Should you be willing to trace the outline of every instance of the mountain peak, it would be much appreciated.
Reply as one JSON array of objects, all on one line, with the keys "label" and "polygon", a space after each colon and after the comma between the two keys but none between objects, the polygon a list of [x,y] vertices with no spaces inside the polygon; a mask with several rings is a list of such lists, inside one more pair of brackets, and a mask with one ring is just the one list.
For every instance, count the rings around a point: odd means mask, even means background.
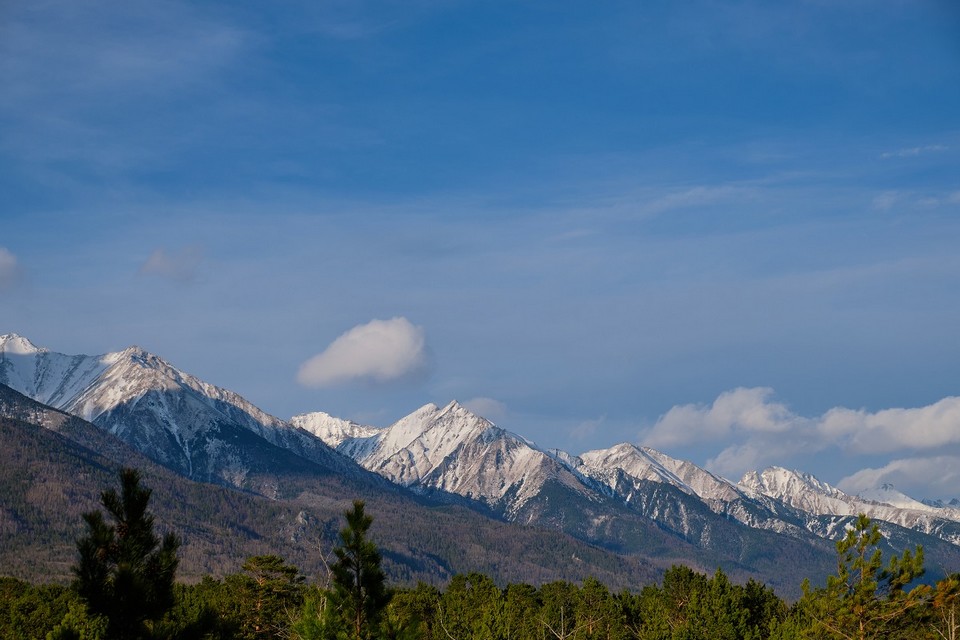
[{"label": "mountain peak", "polygon": [[863,499],[888,505],[902,509],[910,509],[922,511],[932,508],[930,506],[912,498],[896,489],[892,483],[882,483],[878,488],[859,491],[858,496]]},{"label": "mountain peak", "polygon": [[137,360],[143,364],[147,364],[152,366],[163,365],[171,366],[160,357],[137,345],[132,345],[115,354],[118,359],[125,359]]},{"label": "mountain peak", "polygon": [[47,349],[38,347],[32,343],[29,339],[16,333],[9,333],[0,336],[0,352],[21,355],[29,355],[48,351]]},{"label": "mountain peak", "polygon": [[348,439],[369,437],[380,433],[380,429],[359,424],[349,420],[341,419],[324,412],[313,412],[297,415],[291,418],[290,423],[296,427],[303,429],[324,441],[330,446],[335,448]]},{"label": "mountain peak", "polygon": [[455,411],[466,410],[466,408],[462,405],[455,399],[452,399],[443,409],[443,411]]},{"label": "mountain peak", "polygon": [[439,416],[448,415],[452,415],[468,419],[481,420],[488,422],[486,419],[472,411],[454,399],[437,412]]},{"label": "mountain peak", "polygon": [[839,490],[809,473],[777,466],[770,466],[759,472],[753,471],[744,475],[739,484],[773,497],[781,498],[785,495],[795,494],[799,491],[813,492],[820,495],[834,497],[843,496]]}]

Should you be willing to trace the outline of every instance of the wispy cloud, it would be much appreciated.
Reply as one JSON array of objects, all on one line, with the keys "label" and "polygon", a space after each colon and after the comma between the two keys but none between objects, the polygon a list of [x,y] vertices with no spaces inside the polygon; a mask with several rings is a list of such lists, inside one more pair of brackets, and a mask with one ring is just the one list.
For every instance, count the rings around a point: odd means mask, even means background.
[{"label": "wispy cloud", "polygon": [[653,200],[641,204],[640,209],[644,214],[655,215],[687,208],[751,200],[757,198],[757,191],[754,187],[735,185],[701,185],[674,191],[658,197]]},{"label": "wispy cloud", "polygon": [[586,440],[594,436],[601,427],[606,422],[606,416],[600,416],[599,418],[583,420],[570,430],[570,435],[573,439],[580,440]]},{"label": "wispy cloud", "polygon": [[891,209],[897,201],[899,197],[898,191],[886,191],[874,197],[872,202],[873,208],[882,211],[887,211]]},{"label": "wispy cloud", "polygon": [[188,246],[174,252],[170,252],[163,248],[155,249],[140,268],[139,273],[143,275],[150,275],[163,277],[182,284],[193,281],[196,277],[199,266],[203,259],[203,250],[197,246]]},{"label": "wispy cloud", "polygon": [[310,387],[327,387],[354,381],[385,383],[412,377],[421,374],[426,370],[428,362],[424,329],[413,324],[404,317],[396,317],[389,320],[373,320],[368,323],[356,326],[339,336],[322,352],[303,363],[296,378],[300,384]]},{"label": "wispy cloud", "polygon": [[81,8],[68,3],[53,3],[33,11],[12,12],[3,28],[6,78],[9,83],[2,102],[8,104],[62,96],[108,102],[118,93],[148,93],[156,95],[195,81],[234,58],[244,43],[244,33],[236,27],[206,18],[190,4],[175,2],[157,4],[132,2],[121,5],[94,2]]},{"label": "wispy cloud", "polygon": [[909,158],[918,156],[929,153],[946,151],[949,147],[939,144],[932,144],[934,145],[919,146],[901,149],[894,151],[885,152],[880,155],[880,159],[903,158]]},{"label": "wispy cloud", "polygon": [[[247,50],[249,35],[243,30],[205,13],[203,9],[177,1],[158,3],[129,2],[118,5],[96,0],[80,5],[65,2],[33,3],[27,11],[13,6],[0,24],[0,52],[4,89],[0,94],[0,113],[10,123],[0,149],[22,159],[33,176],[46,185],[62,183],[65,174],[82,181],[92,174],[111,175],[126,172],[175,152],[186,140],[185,126],[171,127],[165,121],[171,112],[167,109],[188,94],[216,94],[219,74]],[[150,112],[151,127],[142,126],[141,115]]]},{"label": "wispy cloud", "polygon": [[493,422],[503,419],[507,414],[507,407],[505,403],[489,397],[476,397],[461,403],[470,411]]},{"label": "wispy cloud", "polygon": [[10,289],[20,281],[22,272],[17,259],[14,254],[4,247],[0,247],[0,292]]}]

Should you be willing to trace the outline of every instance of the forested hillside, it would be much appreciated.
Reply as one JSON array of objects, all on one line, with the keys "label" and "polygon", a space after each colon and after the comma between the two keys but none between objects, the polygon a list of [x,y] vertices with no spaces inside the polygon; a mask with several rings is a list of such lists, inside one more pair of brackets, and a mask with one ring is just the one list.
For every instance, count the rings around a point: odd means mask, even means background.
[{"label": "forested hillside", "polygon": [[337,544],[323,559],[327,571],[307,579],[298,567],[272,552],[247,558],[241,571],[218,578],[206,576],[194,584],[173,583],[180,537],[169,530],[161,543],[146,505],[151,495],[135,470],[122,472],[119,492],[112,488],[102,495],[102,508],[84,516],[71,586],[35,585],[11,578],[0,578],[0,637],[102,640],[148,638],[328,639],[509,640],[581,639],[628,640],[783,640],[804,638],[911,639],[954,638],[960,629],[960,574],[929,584],[923,582],[923,549],[919,548],[888,559],[881,554],[879,528],[863,515],[837,546],[837,571],[819,589],[804,582],[800,599],[790,604],[760,582],[734,583],[721,569],[708,576],[681,565],[668,569],[659,583],[618,590],[591,576],[581,581],[553,580],[537,586],[516,581],[502,586],[483,572],[458,573],[441,588],[423,583],[408,588],[391,583],[381,569],[382,557],[363,501],[344,511]]},{"label": "forested hillside", "polygon": [[326,473],[299,458],[252,479],[256,485],[275,487],[275,498],[185,479],[154,462],[93,425],[35,402],[0,385],[4,414],[31,419],[0,418],[0,558],[0,573],[32,581],[66,582],[75,553],[74,542],[82,526],[81,514],[96,507],[102,488],[113,485],[121,466],[134,466],[141,470],[146,484],[154,488],[152,504],[160,528],[177,531],[182,538],[180,579],[191,581],[238,572],[246,556],[278,552],[311,577],[323,571],[322,551],[332,549],[341,513],[354,498],[363,498],[378,515],[374,530],[383,549],[385,570],[396,584],[415,584],[419,579],[438,586],[460,571],[482,570],[500,582],[525,581],[536,583],[595,575],[618,588],[654,580],[667,568],[581,542],[560,532],[517,526],[493,520],[463,506],[425,501],[383,481],[371,484]]}]

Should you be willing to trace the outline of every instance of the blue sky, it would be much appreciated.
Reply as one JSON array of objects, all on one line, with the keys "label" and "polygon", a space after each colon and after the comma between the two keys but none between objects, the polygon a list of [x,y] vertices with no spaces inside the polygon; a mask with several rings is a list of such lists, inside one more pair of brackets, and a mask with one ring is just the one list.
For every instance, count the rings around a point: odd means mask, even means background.
[{"label": "blue sky", "polygon": [[383,426],[426,403],[460,399],[505,427],[546,445],[578,452],[627,440],[649,444],[736,478],[746,469],[772,464],[803,468],[846,487],[886,480],[919,497],[960,497],[960,9],[948,1],[604,3],[338,2],[311,3],[61,2],[7,2],[0,11],[0,326],[65,353],[103,353],[136,343],[282,417],[315,409]]}]

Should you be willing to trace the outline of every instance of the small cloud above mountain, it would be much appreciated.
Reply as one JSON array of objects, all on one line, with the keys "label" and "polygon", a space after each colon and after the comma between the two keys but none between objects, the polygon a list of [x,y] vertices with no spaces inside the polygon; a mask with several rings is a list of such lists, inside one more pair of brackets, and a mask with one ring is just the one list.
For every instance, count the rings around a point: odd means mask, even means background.
[{"label": "small cloud above mountain", "polygon": [[783,404],[772,400],[774,390],[764,387],[751,388],[739,388],[720,394],[711,405],[688,404],[675,406],[662,416],[644,438],[644,444],[655,447],[669,446],[694,442],[722,440],[737,434],[748,433],[779,433],[789,430],[801,420]]},{"label": "small cloud above mountain", "polygon": [[304,386],[322,388],[353,382],[386,383],[413,378],[425,373],[428,367],[427,349],[424,329],[413,324],[405,317],[395,317],[388,320],[375,319],[365,324],[358,325],[339,336],[323,351],[302,364],[297,375],[298,382]]},{"label": "small cloud above mountain", "polygon": [[[662,448],[720,443],[724,448],[706,462],[707,469],[734,477],[750,469],[775,463],[793,455],[834,450],[849,456],[872,455],[904,451],[942,451],[947,447],[960,447],[960,434],[956,427],[960,422],[960,397],[947,397],[926,406],[911,408],[892,408],[875,411],[834,407],[817,417],[808,417],[795,413],[785,404],[776,400],[772,388],[736,388],[720,394],[712,404],[688,404],[671,407],[651,428],[640,434],[640,441],[647,446]],[[887,475],[893,468],[881,470]]]},{"label": "small cloud above mountain", "polygon": [[22,273],[17,258],[14,254],[4,247],[0,246],[0,292],[10,289],[20,281]]},{"label": "small cloud above mountain", "polygon": [[489,397],[476,397],[461,403],[465,407],[473,413],[494,422],[501,420],[506,417],[507,411],[507,407],[504,403]]},{"label": "small cloud above mountain", "polygon": [[960,455],[934,455],[903,458],[893,460],[881,467],[862,469],[840,480],[838,486],[849,493],[858,493],[886,485],[892,485],[910,494],[918,494],[931,493],[943,496],[954,494],[960,480]]},{"label": "small cloud above mountain", "polygon": [[143,275],[151,275],[169,279],[181,284],[193,281],[196,277],[199,266],[203,259],[203,250],[197,246],[186,246],[177,251],[169,251],[163,247],[155,249],[140,268],[139,273]]}]

